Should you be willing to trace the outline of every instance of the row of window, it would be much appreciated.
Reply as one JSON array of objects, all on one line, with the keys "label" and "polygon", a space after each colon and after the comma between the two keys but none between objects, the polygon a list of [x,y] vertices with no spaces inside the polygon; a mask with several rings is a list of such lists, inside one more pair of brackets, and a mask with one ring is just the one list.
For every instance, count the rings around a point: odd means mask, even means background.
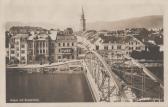
[{"label": "row of window", "polygon": [[74,46],[74,45],[73,41],[72,43],[58,43],[58,46]]},{"label": "row of window", "polygon": [[[108,46],[104,46],[104,50],[110,50],[110,48]],[[119,46],[118,44],[117,49],[122,49],[120,44]],[[96,46],[96,50],[99,50],[99,46]],[[115,49],[114,48],[114,46],[112,46],[111,49]]]},{"label": "row of window", "polygon": [[[49,45],[47,43],[43,42],[36,42],[36,46],[39,47],[47,47]],[[58,46],[74,46],[74,45],[73,41],[72,43],[58,43]],[[30,43],[28,44],[29,48],[32,48],[33,47],[32,43]],[[11,44],[11,48],[14,48],[15,47],[14,44]],[[25,48],[25,45],[23,44],[22,43],[21,48]],[[52,42],[51,47],[54,47],[54,43],[53,44]],[[19,49],[20,48],[16,49],[19,50]]]},{"label": "row of window", "polygon": [[138,45],[140,43],[136,41],[137,42],[129,42],[129,45],[133,45],[134,44]]},{"label": "row of window", "polygon": [[[104,50],[109,50],[111,49],[107,46],[104,46]],[[118,44],[117,49],[122,49],[121,45],[119,45]],[[142,48],[138,47],[135,47],[135,50],[140,50]],[[134,50],[134,48],[133,47],[129,47],[129,50]],[[99,46],[96,46],[96,50],[99,50]],[[111,48],[112,49],[114,49],[113,45]]]},{"label": "row of window", "polygon": [[45,49],[41,49],[36,51],[38,52],[36,53],[40,54],[44,54],[48,52],[47,49],[45,52]]},{"label": "row of window", "polygon": [[[11,50],[11,54],[15,54],[15,51],[13,50]],[[24,54],[25,52],[25,50],[21,50],[21,54]]]},{"label": "row of window", "polygon": [[44,42],[36,42],[36,46],[39,47],[47,47],[49,45],[47,43],[43,41]]},{"label": "row of window", "polygon": [[129,50],[140,50],[142,48],[138,47],[133,48],[135,47],[129,47]]},{"label": "row of window", "polygon": [[74,59],[74,56],[72,54],[71,56],[67,55],[62,55],[64,56],[58,56],[58,59]]},{"label": "row of window", "polygon": [[[23,44],[22,43],[21,48],[25,48],[25,45]],[[15,47],[12,43],[11,48],[15,48]],[[17,50],[19,50],[19,47],[17,45]]]}]

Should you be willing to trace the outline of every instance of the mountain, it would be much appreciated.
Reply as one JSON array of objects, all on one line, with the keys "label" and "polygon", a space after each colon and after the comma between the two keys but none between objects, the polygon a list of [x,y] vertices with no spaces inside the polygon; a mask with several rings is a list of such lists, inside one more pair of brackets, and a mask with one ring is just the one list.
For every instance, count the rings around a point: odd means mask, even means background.
[{"label": "mountain", "polygon": [[6,30],[8,30],[12,27],[16,26],[20,27],[18,26],[23,27],[27,26],[28,28],[28,26],[34,28],[35,28],[39,27],[40,29],[40,27],[44,29],[48,29],[47,30],[55,27],[53,26],[55,25],[53,25],[49,23],[43,22],[37,23],[39,22],[29,23],[16,21],[12,22],[6,22],[5,27]]},{"label": "mountain", "polygon": [[148,29],[155,28],[163,28],[163,16],[161,15],[153,15],[151,16],[137,17],[123,20],[117,21],[107,22],[109,21],[104,21],[89,23],[87,23],[87,28],[88,30],[92,29],[97,30],[121,30],[127,28],[150,28]]}]

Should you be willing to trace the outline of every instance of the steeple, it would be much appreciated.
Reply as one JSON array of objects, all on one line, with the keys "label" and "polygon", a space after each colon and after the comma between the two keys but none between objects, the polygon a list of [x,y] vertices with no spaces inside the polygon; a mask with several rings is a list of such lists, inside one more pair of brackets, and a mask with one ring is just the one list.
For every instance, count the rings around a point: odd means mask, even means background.
[{"label": "steeple", "polygon": [[86,21],[83,8],[82,6],[82,12],[80,22],[81,20],[81,31],[85,31],[86,29]]}]

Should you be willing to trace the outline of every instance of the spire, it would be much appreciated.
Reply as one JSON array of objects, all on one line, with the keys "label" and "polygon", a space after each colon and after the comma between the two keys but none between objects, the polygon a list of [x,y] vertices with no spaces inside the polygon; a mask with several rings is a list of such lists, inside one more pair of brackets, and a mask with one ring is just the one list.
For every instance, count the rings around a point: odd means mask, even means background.
[{"label": "spire", "polygon": [[82,9],[81,20],[81,30],[84,31],[86,30],[86,20],[85,22],[86,19],[85,18],[83,6],[82,5]]},{"label": "spire", "polygon": [[82,14],[81,18],[85,19],[84,14],[83,5],[82,7]]}]

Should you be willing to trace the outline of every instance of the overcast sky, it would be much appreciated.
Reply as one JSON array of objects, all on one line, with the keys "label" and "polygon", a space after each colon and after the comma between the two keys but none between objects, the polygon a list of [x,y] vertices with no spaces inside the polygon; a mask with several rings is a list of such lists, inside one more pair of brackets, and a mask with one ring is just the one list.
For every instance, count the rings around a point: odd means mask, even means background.
[{"label": "overcast sky", "polygon": [[161,15],[163,14],[163,10],[161,6],[149,3],[139,3],[135,4],[135,3],[131,5],[130,3],[118,3],[114,2],[111,0],[4,0],[4,4],[5,10],[4,12],[6,21],[15,21],[27,23],[35,23],[40,22],[53,24],[53,25],[61,27],[67,27],[69,26],[74,28],[78,28],[80,23],[81,7],[83,6],[87,22],[104,21],[113,21],[117,20],[130,18],[134,17],[138,17],[152,15]]}]

